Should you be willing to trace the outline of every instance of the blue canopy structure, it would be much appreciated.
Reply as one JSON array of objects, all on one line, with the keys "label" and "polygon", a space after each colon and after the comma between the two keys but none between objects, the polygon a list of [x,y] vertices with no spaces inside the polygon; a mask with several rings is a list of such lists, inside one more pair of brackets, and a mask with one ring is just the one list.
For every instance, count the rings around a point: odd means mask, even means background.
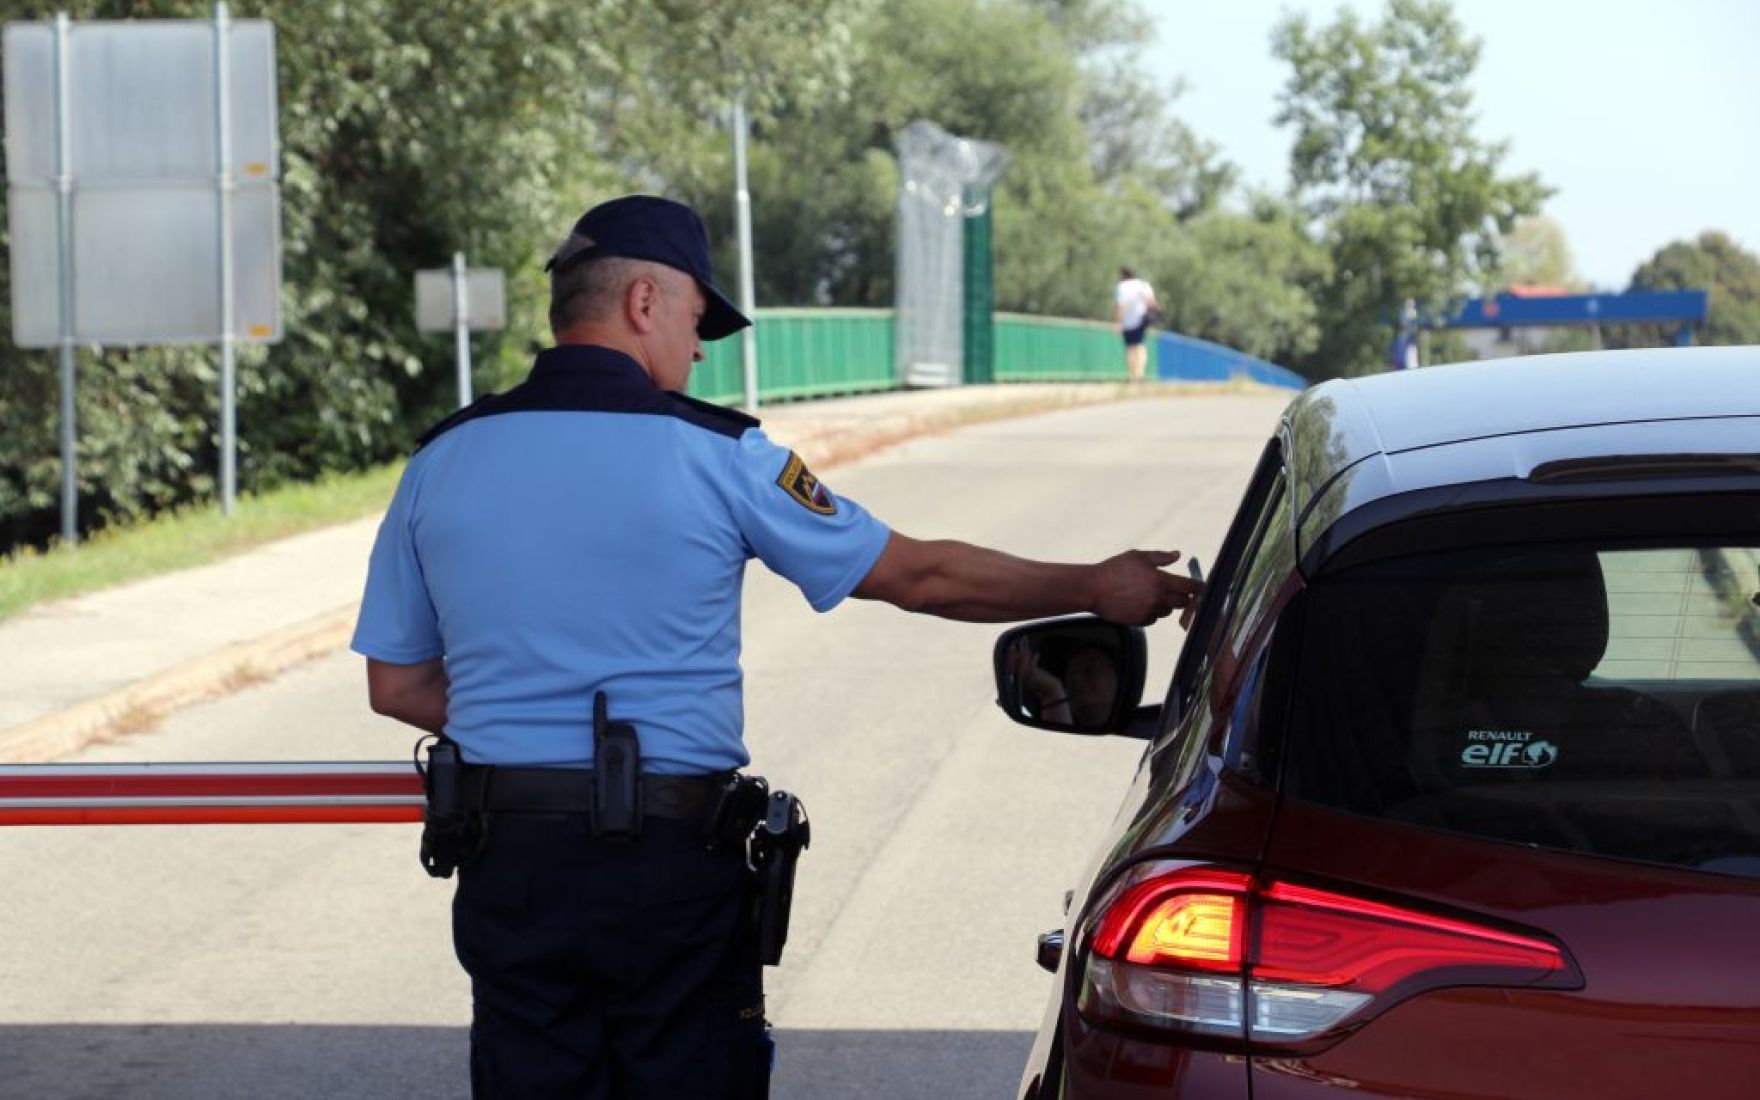
[{"label": "blue canopy structure", "polygon": [[1582,327],[1615,324],[1680,324],[1674,343],[1680,347],[1692,344],[1693,327],[1708,318],[1708,292],[1704,290],[1644,291],[1606,294],[1528,296],[1504,292],[1490,298],[1469,298],[1456,313],[1439,321],[1442,328]]}]

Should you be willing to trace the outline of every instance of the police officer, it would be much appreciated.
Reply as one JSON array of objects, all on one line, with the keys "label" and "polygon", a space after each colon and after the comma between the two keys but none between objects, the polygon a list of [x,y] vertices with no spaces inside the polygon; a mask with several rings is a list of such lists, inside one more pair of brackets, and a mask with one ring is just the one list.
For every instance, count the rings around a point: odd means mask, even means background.
[{"label": "police officer", "polygon": [[[691,208],[659,197],[627,196],[588,210],[549,261],[554,347],[541,352],[523,384],[478,401],[429,431],[410,461],[378,534],[353,648],[365,656],[372,709],[456,742],[477,827],[467,840],[454,903],[455,951],[473,982],[471,1073],[474,1098],[725,1098],[766,1096],[770,1053],[743,853],[704,847],[703,817],[732,772],[744,766],[739,615],[743,569],[753,556],[794,583],[819,612],[852,595],[955,619],[999,622],[1086,611],[1120,622],[1148,623],[1192,602],[1197,583],[1161,571],[1178,553],[1130,551],[1091,566],[1038,563],[963,543],[909,539],[827,487],[747,416],[682,395],[703,341],[723,338],[751,324],[713,284],[705,227]],[[639,752],[638,817],[606,828],[606,766],[595,768],[594,703],[636,731],[629,751]]]}]

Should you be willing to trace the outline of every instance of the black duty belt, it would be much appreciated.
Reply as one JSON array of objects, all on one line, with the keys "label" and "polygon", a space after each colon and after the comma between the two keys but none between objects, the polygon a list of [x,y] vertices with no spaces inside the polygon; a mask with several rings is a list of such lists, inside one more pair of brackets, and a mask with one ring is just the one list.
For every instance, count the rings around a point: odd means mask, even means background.
[{"label": "black duty belt", "polygon": [[[592,809],[594,772],[590,769],[463,765],[461,798],[466,809],[494,812],[537,813],[588,813]],[[728,776],[727,772],[700,776],[642,775],[642,806],[644,815],[696,822],[703,822]]]}]

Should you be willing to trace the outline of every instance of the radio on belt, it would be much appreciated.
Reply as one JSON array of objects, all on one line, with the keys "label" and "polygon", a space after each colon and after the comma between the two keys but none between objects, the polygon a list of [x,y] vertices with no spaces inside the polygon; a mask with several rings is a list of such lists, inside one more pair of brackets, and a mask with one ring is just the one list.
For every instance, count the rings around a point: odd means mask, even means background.
[{"label": "radio on belt", "polygon": [[595,837],[633,839],[640,836],[642,820],[642,796],[639,740],[633,724],[609,720],[607,695],[602,691],[595,694],[593,722],[594,740],[592,833]]}]

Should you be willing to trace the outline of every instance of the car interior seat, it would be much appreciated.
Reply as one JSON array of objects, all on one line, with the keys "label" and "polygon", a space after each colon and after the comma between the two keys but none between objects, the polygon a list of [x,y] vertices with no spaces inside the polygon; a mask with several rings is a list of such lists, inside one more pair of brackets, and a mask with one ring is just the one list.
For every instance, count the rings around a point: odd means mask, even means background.
[{"label": "car interior seat", "polygon": [[1703,751],[1718,777],[1760,781],[1760,685],[1750,690],[1728,691],[1708,695],[1699,701],[1694,710],[1693,728]]},{"label": "car interior seat", "polygon": [[1542,780],[1626,780],[1706,774],[1706,764],[1684,722],[1665,703],[1626,687],[1593,684],[1591,676],[1607,651],[1610,624],[1606,586],[1598,556],[1588,550],[1524,549],[1485,561],[1442,594],[1427,642],[1417,716],[1428,742],[1413,748],[1433,780],[1448,786]]},{"label": "car interior seat", "polygon": [[[1593,681],[1609,643],[1610,610],[1599,557],[1591,551],[1533,548],[1472,561],[1471,573],[1442,586],[1424,643],[1406,761],[1427,797],[1414,798],[1399,815],[1411,821],[1524,843],[1639,858],[1676,859],[1706,807],[1678,781],[1707,777],[1708,768],[1688,726],[1670,706],[1637,690]],[[1677,781],[1677,790],[1658,791],[1657,782]]]}]

